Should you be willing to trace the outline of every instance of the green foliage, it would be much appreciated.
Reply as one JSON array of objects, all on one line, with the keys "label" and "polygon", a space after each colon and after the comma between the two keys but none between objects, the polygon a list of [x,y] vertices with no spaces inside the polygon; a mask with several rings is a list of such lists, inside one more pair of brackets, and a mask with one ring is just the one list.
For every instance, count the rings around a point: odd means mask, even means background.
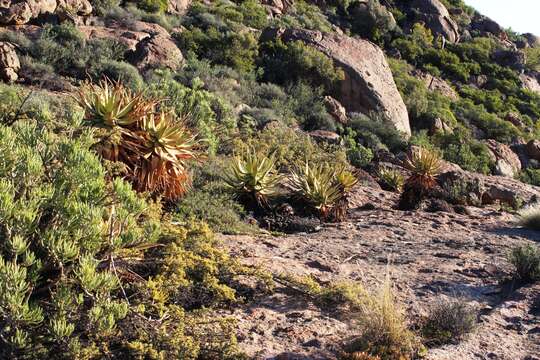
[{"label": "green foliage", "polygon": [[269,156],[252,148],[245,151],[235,157],[232,162],[229,168],[225,173],[224,180],[231,189],[241,197],[247,197],[250,202],[258,204],[260,206],[264,206],[268,205],[268,200],[278,194],[278,185],[282,178],[277,174],[275,166],[275,161],[271,155]]},{"label": "green foliage", "polygon": [[249,26],[261,28],[266,25],[266,14],[262,6],[255,1],[249,0],[243,1],[237,4],[220,0],[208,5],[197,3],[192,5],[184,22],[185,30],[175,35],[179,41],[182,50],[196,54],[200,58],[205,58],[216,64],[223,64],[234,68],[242,72],[249,72],[254,70],[255,59],[258,52],[258,45],[255,36],[245,26]]},{"label": "green foliage", "polygon": [[457,164],[465,170],[473,171],[485,174],[489,174],[494,164],[490,156],[489,150],[485,144],[476,140],[466,131],[458,127],[452,134],[438,134],[433,138],[433,142],[441,151],[444,159],[450,162]]},{"label": "green foliage", "polygon": [[539,186],[540,186],[540,169],[527,168],[522,171],[519,175],[519,179],[524,182],[532,185]]},{"label": "green foliage", "polygon": [[524,227],[535,230],[540,230],[540,206],[536,205],[531,205],[521,210],[519,214],[519,219],[518,224]]},{"label": "green foliage", "polygon": [[137,6],[141,9],[151,13],[159,12],[163,12],[167,10],[168,4],[168,0],[137,0]]},{"label": "green foliage", "polygon": [[540,47],[533,47],[524,49],[526,56],[526,65],[529,70],[536,71],[540,71]]},{"label": "green foliage", "polygon": [[334,65],[331,59],[319,51],[307,45],[300,41],[293,41],[289,43],[285,43],[279,40],[262,43],[260,47],[260,53],[259,66],[265,71],[261,80],[272,82],[279,84],[288,84],[303,80],[308,82],[315,86],[323,86],[327,91],[333,88],[338,81],[343,79],[344,75],[343,71]]},{"label": "green foliage", "polygon": [[[540,249],[534,245],[529,244],[523,246],[515,247],[512,251],[509,257],[509,261],[515,267],[515,274],[518,279],[525,282],[534,282],[540,280]],[[538,230],[538,227],[534,228]]]},{"label": "green foliage", "polygon": [[[45,128],[38,128],[35,122],[20,121],[11,127],[0,127],[0,134],[2,153],[6,154],[0,167],[0,186],[4,195],[0,199],[1,237],[6,240],[0,251],[0,286],[7,286],[0,297],[0,311],[5,322],[1,335],[4,355],[29,351],[36,355],[62,347],[77,339],[68,335],[73,332],[73,325],[85,321],[88,331],[106,333],[113,330],[115,322],[126,316],[126,303],[114,295],[119,286],[117,275],[106,268],[98,268],[98,260],[104,260],[122,249],[156,241],[159,234],[159,223],[150,204],[137,197],[126,183],[117,180],[110,184],[105,183],[105,172],[98,159],[90,150],[93,141],[86,133],[77,139],[55,134]],[[52,346],[43,347],[42,341],[52,341]],[[39,296],[43,292],[53,298]],[[53,322],[43,321],[45,317]]]},{"label": "green foliage", "polygon": [[399,170],[393,168],[383,167],[378,170],[377,174],[379,178],[380,182],[382,182],[383,187],[391,191],[400,192],[402,189],[405,181],[403,176]]},{"label": "green foliage", "polygon": [[325,32],[332,32],[332,25],[320,8],[308,1],[302,0],[297,0],[288,8],[286,13],[274,20],[276,26],[279,26],[287,28],[302,28],[312,30],[317,30]]},{"label": "green foliage", "polygon": [[429,345],[441,345],[451,343],[457,343],[473,330],[476,324],[477,316],[475,309],[462,299],[439,300],[431,309],[429,313],[422,325],[422,334]]},{"label": "green foliage", "polygon": [[354,175],[345,168],[336,166],[329,163],[316,164],[314,165],[307,162],[304,165],[292,171],[289,182],[289,186],[296,195],[319,213],[322,220],[328,219],[331,214],[344,209],[340,209],[343,199],[346,199],[347,194],[358,181]]},{"label": "green foliage", "polygon": [[369,0],[365,2],[351,2],[351,4],[342,4],[340,7],[345,10],[347,20],[350,24],[351,31],[359,35],[363,38],[367,38],[381,44],[391,39],[392,35],[397,28],[396,22],[391,12],[377,0]]},{"label": "green foliage", "polygon": [[393,151],[399,151],[404,149],[406,144],[404,142],[402,134],[397,130],[395,128],[383,114],[371,113],[367,115],[359,113],[352,116],[348,125],[348,136],[355,140],[356,144],[361,145],[375,151],[383,149]]},{"label": "green foliage", "polygon": [[462,123],[476,126],[485,132],[487,137],[505,143],[511,143],[514,138],[520,136],[520,131],[513,125],[509,122],[502,119],[493,114],[487,112],[483,105],[475,105],[471,100],[463,100],[454,106],[454,114]]},{"label": "green foliage", "polygon": [[232,111],[229,105],[220,97],[203,89],[204,84],[197,78],[193,80],[190,87],[185,86],[175,80],[170,72],[162,72],[155,72],[147,93],[152,96],[162,98],[161,106],[174,111],[178,118],[183,119],[187,124],[196,129],[197,133],[206,143],[209,147],[209,152],[213,154],[217,151],[220,143],[220,135],[222,136],[234,129],[236,125],[232,116]]},{"label": "green foliage", "polygon": [[339,166],[347,166],[347,156],[344,150],[336,146],[315,143],[308,135],[285,126],[279,125],[269,127],[258,133],[254,137],[235,139],[234,149],[238,152],[243,152],[250,148],[258,149],[261,153],[272,154],[275,161],[276,168],[281,172],[286,172],[295,167],[304,165],[306,161],[313,163],[320,163],[324,162],[333,163]]},{"label": "green foliage", "polygon": [[92,6],[94,12],[99,16],[103,16],[113,9],[114,8],[120,6],[121,2],[120,0],[91,0],[90,2]]},{"label": "green foliage", "polygon": [[27,50],[30,55],[41,62],[52,66],[60,75],[75,77],[80,79],[85,78],[87,74],[100,78],[102,73],[104,64],[114,61],[122,61],[126,50],[126,46],[112,39],[93,39],[85,40],[84,35],[73,25],[66,22],[60,25],[46,25],[38,40],[31,45]]}]

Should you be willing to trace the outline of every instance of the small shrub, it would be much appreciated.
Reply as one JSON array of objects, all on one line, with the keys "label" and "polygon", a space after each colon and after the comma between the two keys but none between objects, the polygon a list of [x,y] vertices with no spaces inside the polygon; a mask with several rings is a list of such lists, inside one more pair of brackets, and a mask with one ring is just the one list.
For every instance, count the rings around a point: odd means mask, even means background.
[{"label": "small shrub", "polygon": [[99,66],[98,73],[102,76],[106,77],[114,81],[122,83],[129,88],[134,90],[138,90],[142,89],[144,82],[142,77],[137,69],[132,65],[124,62],[111,60],[112,61],[106,61]]},{"label": "small shrub", "polygon": [[520,246],[513,249],[510,254],[509,259],[510,263],[514,266],[516,276],[520,281],[527,282],[534,282],[540,280],[540,250],[537,246],[529,244],[529,245]]},{"label": "small shrub", "polygon": [[536,204],[527,207],[519,212],[519,216],[518,225],[534,230],[540,230],[540,205]]},{"label": "small shrub", "polygon": [[477,317],[476,311],[468,303],[461,299],[452,299],[448,300],[440,300],[431,308],[429,314],[422,325],[422,333],[428,345],[441,345],[451,343],[456,343],[461,340],[474,329],[476,323]]}]

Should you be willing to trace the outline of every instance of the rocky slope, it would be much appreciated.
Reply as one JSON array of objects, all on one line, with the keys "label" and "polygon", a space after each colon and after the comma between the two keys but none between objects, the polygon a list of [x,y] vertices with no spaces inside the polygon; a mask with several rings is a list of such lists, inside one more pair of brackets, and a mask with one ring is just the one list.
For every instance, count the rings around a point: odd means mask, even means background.
[{"label": "rocky slope", "polygon": [[[356,189],[350,218],[346,223],[324,226],[318,233],[286,236],[223,236],[224,243],[246,263],[262,265],[276,273],[288,272],[300,275],[311,275],[323,283],[338,280],[356,280],[376,286],[389,274],[406,309],[411,322],[417,321],[433,303],[442,297],[461,297],[477,307],[480,315],[477,329],[463,342],[428,351],[427,359],[537,359],[540,352],[540,319],[539,314],[540,284],[512,289],[499,282],[511,273],[506,258],[510,249],[517,245],[532,244],[540,241],[540,234],[536,231],[516,229],[514,225],[515,216],[501,211],[497,207],[469,208],[470,215],[463,215],[454,213],[406,212],[394,210],[397,197],[394,193],[364,187]],[[331,359],[336,357],[335,350],[355,333],[349,315],[333,311],[323,311],[286,288],[280,288],[271,296],[260,298],[245,308],[239,308],[231,313],[240,320],[242,346],[257,359]]]},{"label": "rocky slope", "polygon": [[[438,299],[458,297],[475,306],[479,314],[477,329],[460,343],[428,349],[426,359],[470,359],[531,360],[540,359],[540,284],[521,286],[511,281],[512,271],[507,258],[512,247],[540,242],[540,232],[516,227],[516,209],[539,201],[540,157],[540,40],[532,34],[514,34],[457,0],[373,0],[149,1],[7,0],[0,3],[0,79],[24,90],[43,89],[66,98],[84,81],[106,77],[126,83],[130,87],[157,95],[207,141],[211,160],[220,163],[196,179],[193,191],[206,197],[192,199],[192,207],[203,206],[201,219],[210,223],[227,211],[251,226],[257,222],[233,195],[221,202],[222,166],[244,145],[262,148],[277,156],[281,170],[290,170],[309,157],[358,167],[362,182],[352,192],[348,220],[337,224],[323,224],[313,233],[274,234],[259,229],[246,235],[218,235],[227,249],[243,264],[256,265],[274,274],[311,275],[321,284],[356,280],[373,289],[389,275],[412,329]],[[215,312],[237,319],[239,347],[254,359],[335,359],[355,333],[355,315],[317,306],[306,295],[280,283],[272,294],[252,290],[248,301]],[[476,206],[453,206],[442,199],[413,212],[396,210],[399,194],[382,190],[377,181],[380,167],[394,168],[407,175],[402,161],[407,150],[419,145],[440,152],[447,162],[443,173],[438,179],[441,189],[461,181],[479,187],[460,195],[472,197]],[[27,100],[21,95],[20,109],[10,110],[8,115],[18,114]],[[219,210],[208,211],[204,207],[210,203]],[[277,132],[283,126],[290,132]]]}]

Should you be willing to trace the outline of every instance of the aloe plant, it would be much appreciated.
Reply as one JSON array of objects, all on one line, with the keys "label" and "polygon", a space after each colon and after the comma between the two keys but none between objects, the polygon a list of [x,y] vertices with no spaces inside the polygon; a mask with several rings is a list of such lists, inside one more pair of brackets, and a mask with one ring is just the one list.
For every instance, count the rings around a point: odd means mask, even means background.
[{"label": "aloe plant", "polygon": [[259,205],[267,206],[269,198],[278,194],[278,185],[282,178],[276,171],[275,166],[275,160],[271,157],[258,153],[253,149],[249,149],[240,154],[235,157],[229,169],[226,173],[224,179],[228,186],[241,196],[247,196],[253,200]]}]

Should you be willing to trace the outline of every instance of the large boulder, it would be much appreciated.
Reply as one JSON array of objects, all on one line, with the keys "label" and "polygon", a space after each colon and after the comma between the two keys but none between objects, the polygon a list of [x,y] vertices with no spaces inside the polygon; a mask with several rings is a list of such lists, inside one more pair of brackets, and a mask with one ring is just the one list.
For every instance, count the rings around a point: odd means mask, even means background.
[{"label": "large boulder", "polygon": [[103,26],[89,26],[83,25],[78,27],[79,31],[84,35],[86,39],[108,39],[115,40],[125,45],[130,50],[135,50],[138,43],[145,38],[149,37],[150,33],[133,31],[128,30],[109,27]]},{"label": "large boulder", "polygon": [[536,47],[540,46],[540,37],[535,35],[531,33],[526,33],[522,35],[527,41],[528,46],[532,47]]},{"label": "large boulder", "polygon": [[15,82],[18,78],[18,72],[20,69],[20,63],[17,55],[15,51],[15,46],[8,42],[0,42],[0,78],[7,82]]},{"label": "large boulder", "polygon": [[178,15],[182,15],[186,13],[192,2],[192,0],[169,0],[167,4],[168,4],[167,11],[168,13]]},{"label": "large boulder", "polygon": [[5,25],[9,24],[18,25],[26,24],[28,22],[32,19],[32,11],[29,4],[26,0],[19,0],[11,1],[3,1],[0,6],[0,24]]},{"label": "large boulder", "polygon": [[308,30],[298,29],[266,29],[261,36],[262,41],[280,38],[283,42],[300,41],[320,51],[333,60],[335,65],[344,70],[345,79],[340,82],[335,98],[342,103],[349,112],[356,112],[367,113],[371,111],[382,112],[394,125],[396,129],[402,132],[406,137],[410,136],[411,132],[407,110],[395,83],[389,66],[383,51],[376,45],[366,40],[354,38],[345,35],[331,34]]},{"label": "large boulder", "polygon": [[440,35],[445,37],[447,41],[454,43],[460,40],[459,28],[456,22],[451,17],[446,7],[438,0],[414,0],[411,5],[416,11],[416,21],[423,21],[426,27],[430,29],[434,35]]},{"label": "large boulder", "polygon": [[92,12],[92,7],[89,0],[4,0],[0,2],[0,24],[5,25],[22,25],[26,24],[32,20],[46,14],[56,14],[60,20],[71,19],[80,16],[89,16]]},{"label": "large boulder", "polygon": [[262,0],[261,3],[268,9],[269,13],[273,16],[278,16],[284,14],[293,4],[293,0]]},{"label": "large boulder", "polygon": [[452,100],[458,100],[459,97],[457,93],[450,85],[450,84],[443,79],[421,71],[417,70],[413,72],[413,75],[421,80],[425,83],[429,90],[433,91],[437,91],[446,97],[450,98]]},{"label": "large boulder", "polygon": [[330,96],[325,96],[323,100],[326,108],[328,112],[336,122],[341,124],[346,125],[348,121],[346,110],[340,102]]},{"label": "large boulder", "polygon": [[[473,194],[476,198],[480,199],[482,204],[504,203],[513,206],[518,206],[524,203],[529,203],[536,202],[540,197],[540,187],[530,185],[508,177],[494,176],[489,176],[462,170],[452,170],[442,173],[438,178],[438,183],[444,188],[451,188],[453,184],[461,182],[467,184],[471,184],[470,188],[476,188],[477,193]],[[481,184],[481,186],[473,186],[476,184]]]},{"label": "large boulder", "polygon": [[526,146],[526,150],[527,154],[530,158],[535,160],[540,161],[540,140],[533,139],[528,142]]},{"label": "large boulder", "polygon": [[182,65],[184,60],[182,53],[171,38],[161,34],[150,36],[144,39],[137,44],[135,50],[129,53],[127,57],[129,61],[141,71],[145,71],[150,69],[163,67],[175,70],[179,69]]},{"label": "large boulder", "polygon": [[522,74],[520,75],[520,79],[523,87],[528,90],[535,92],[540,93],[540,81],[539,83],[540,74],[535,72],[528,72],[530,73]]},{"label": "large boulder", "polygon": [[484,35],[491,34],[499,38],[503,37],[505,33],[504,29],[496,22],[485,16],[481,15],[476,15],[473,19],[470,25],[471,29],[481,32]]},{"label": "large boulder", "polygon": [[489,149],[490,155],[495,164],[495,174],[502,176],[513,177],[517,175],[521,169],[521,162],[517,154],[513,152],[509,146],[498,142],[491,139],[484,142]]}]

